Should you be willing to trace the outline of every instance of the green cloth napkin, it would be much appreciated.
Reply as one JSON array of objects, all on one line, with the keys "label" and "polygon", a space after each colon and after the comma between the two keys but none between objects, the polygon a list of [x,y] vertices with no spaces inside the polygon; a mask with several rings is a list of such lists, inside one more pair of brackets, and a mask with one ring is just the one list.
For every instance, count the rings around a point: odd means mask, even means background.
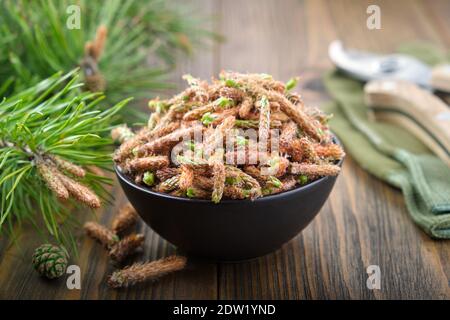
[{"label": "green cloth napkin", "polygon": [[[385,122],[376,122],[368,118],[367,108],[364,103],[362,84],[337,71],[333,71],[326,74],[324,80],[325,86],[334,101],[324,106],[325,111],[333,113],[334,117],[330,122],[332,130],[336,133],[343,143],[347,152],[366,170],[391,185],[401,189],[405,198],[406,205],[413,220],[428,234],[433,238],[450,239],[450,170],[441,160],[431,153],[425,145],[405,130]],[[399,51],[413,55],[430,64],[444,61],[447,57],[434,47],[424,44],[414,45],[402,46]]]}]

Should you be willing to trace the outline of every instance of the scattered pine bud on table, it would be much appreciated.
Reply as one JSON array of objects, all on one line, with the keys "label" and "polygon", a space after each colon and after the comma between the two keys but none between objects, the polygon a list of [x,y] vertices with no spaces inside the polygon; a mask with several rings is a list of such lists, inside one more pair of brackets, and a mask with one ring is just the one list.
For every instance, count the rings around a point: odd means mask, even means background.
[{"label": "scattered pine bud on table", "polygon": [[106,227],[95,222],[87,222],[84,226],[87,235],[101,243],[105,248],[109,249],[119,241],[119,237]]},{"label": "scattered pine bud on table", "polygon": [[184,269],[188,259],[185,257],[175,255],[151,262],[143,263],[136,263],[121,270],[115,271],[108,279],[108,285],[113,288],[129,287],[138,283],[149,281],[154,281],[170,273]]},{"label": "scattered pine bud on table", "polygon": [[[154,99],[148,103],[152,113],[147,125],[135,134],[125,127],[116,128],[113,135],[124,141],[114,154],[114,160],[119,170],[135,183],[157,192],[167,193],[174,196],[209,200],[218,204],[223,199],[251,199],[283,192],[306,184],[325,176],[336,175],[341,171],[338,163],[345,155],[341,146],[336,144],[327,122],[329,117],[317,108],[305,105],[299,94],[292,91],[298,84],[299,78],[293,78],[286,83],[281,82],[266,74],[244,74],[222,70],[218,79],[213,79],[211,83],[187,75],[183,77],[188,83],[188,88],[167,100]],[[250,172],[244,172],[246,167],[251,167]],[[240,182],[230,184],[233,179]]]},{"label": "scattered pine bud on table", "polygon": [[145,237],[141,234],[131,234],[118,242],[110,249],[109,255],[114,262],[119,263],[123,262],[127,258],[141,248],[144,243]]},{"label": "scattered pine bud on table", "polygon": [[69,257],[67,251],[62,247],[50,244],[43,244],[36,249],[32,258],[32,263],[34,268],[40,275],[45,277],[51,279],[57,278],[63,275],[66,271],[67,266]]},{"label": "scattered pine bud on table", "polygon": [[115,234],[119,235],[123,234],[128,230],[129,230],[137,223],[138,219],[138,215],[135,210],[130,203],[128,203],[122,207],[119,212],[119,213],[114,219],[112,223],[112,229]]}]

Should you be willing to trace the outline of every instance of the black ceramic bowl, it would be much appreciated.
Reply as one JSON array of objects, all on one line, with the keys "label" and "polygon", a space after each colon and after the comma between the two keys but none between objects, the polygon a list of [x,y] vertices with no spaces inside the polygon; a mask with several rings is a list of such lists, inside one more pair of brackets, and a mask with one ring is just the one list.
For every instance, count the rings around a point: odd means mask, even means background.
[{"label": "black ceramic bowl", "polygon": [[[281,193],[252,200],[222,200],[219,204],[215,204],[208,200],[201,200],[177,197],[152,191],[142,186],[137,185],[125,176],[115,167],[116,174],[126,195],[143,220],[156,232],[183,252],[195,256],[222,261],[232,261],[249,259],[270,253],[295,236],[310,223],[320,210],[328,197],[337,177],[324,177],[304,186]],[[343,165],[341,160],[338,165]]]}]

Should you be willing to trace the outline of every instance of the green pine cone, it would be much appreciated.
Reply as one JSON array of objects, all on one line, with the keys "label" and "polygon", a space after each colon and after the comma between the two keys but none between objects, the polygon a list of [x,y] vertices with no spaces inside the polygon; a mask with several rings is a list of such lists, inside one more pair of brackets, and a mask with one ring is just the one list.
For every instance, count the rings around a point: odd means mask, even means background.
[{"label": "green pine cone", "polygon": [[68,253],[64,248],[50,244],[43,244],[36,249],[32,259],[33,266],[40,275],[52,279],[57,278],[64,274],[66,270],[68,263]]}]

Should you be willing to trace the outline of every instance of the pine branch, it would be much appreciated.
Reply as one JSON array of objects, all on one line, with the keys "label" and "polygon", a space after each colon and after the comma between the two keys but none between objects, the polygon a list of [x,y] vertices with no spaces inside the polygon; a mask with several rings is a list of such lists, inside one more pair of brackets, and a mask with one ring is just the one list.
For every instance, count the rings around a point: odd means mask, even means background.
[{"label": "pine branch", "polygon": [[65,75],[57,74],[17,94],[3,100],[0,104],[0,231],[16,222],[29,221],[36,225],[40,213],[49,234],[64,245],[71,241],[71,233],[62,226],[68,226],[70,221],[76,221],[69,213],[67,201],[75,206],[86,205],[96,209],[100,204],[99,196],[105,199],[107,195],[105,188],[108,180],[93,173],[89,166],[107,168],[110,164],[111,140],[104,137],[111,129],[111,123],[128,100],[100,112],[99,104],[104,97],[100,94],[79,91],[78,72],[75,70]]},{"label": "pine branch", "polygon": [[[93,83],[92,90],[104,89],[109,101],[114,103],[128,96],[148,98],[149,92],[154,92],[169,86],[164,77],[179,50],[188,53],[195,47],[204,43],[206,38],[214,38],[213,34],[204,30],[198,20],[184,10],[170,5],[165,0],[109,0],[107,6],[101,1],[80,0],[75,2],[81,9],[81,29],[68,29],[66,23],[68,16],[66,12],[68,6],[75,3],[68,0],[51,0],[33,1],[5,0],[0,3],[0,19],[2,23],[1,33],[3,38],[0,43],[5,53],[0,58],[0,83],[12,76],[15,78],[15,87],[16,91],[60,71],[67,72],[79,65],[85,69],[85,83]],[[107,31],[103,34],[106,38],[104,49],[98,57],[89,55],[97,38],[95,33],[103,28]],[[151,52],[161,60],[170,64],[163,63],[150,67],[146,61]],[[90,72],[94,72],[94,76],[91,81]]]}]

